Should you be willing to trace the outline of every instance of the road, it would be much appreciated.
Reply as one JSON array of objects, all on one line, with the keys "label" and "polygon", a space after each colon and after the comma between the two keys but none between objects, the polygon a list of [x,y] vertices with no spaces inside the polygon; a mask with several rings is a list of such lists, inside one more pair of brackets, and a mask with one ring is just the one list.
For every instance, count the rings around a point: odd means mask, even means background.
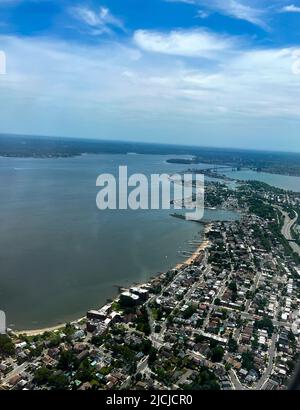
[{"label": "road", "polygon": [[247,390],[245,386],[242,385],[238,377],[233,369],[232,368],[229,372],[229,376],[232,384],[235,390]]},{"label": "road", "polygon": [[10,372],[1,380],[1,384],[7,384],[11,378],[22,373],[24,371],[25,371],[29,364],[27,363],[29,362],[26,362],[19,366],[18,366],[15,368]]},{"label": "road", "polygon": [[[163,345],[164,338],[164,334],[167,328],[167,322],[166,320],[162,323],[160,332],[155,334],[154,323],[151,311],[149,307],[152,301],[158,297],[156,294],[155,298],[149,299],[146,305],[147,312],[148,312],[150,328],[151,328],[151,333],[148,338],[153,342],[154,347],[159,348]],[[210,271],[211,268],[209,264],[201,274],[199,278],[191,287],[186,293],[182,299],[188,303],[190,302],[190,297],[194,291],[204,280],[204,275]],[[170,312],[169,317],[176,310],[182,301],[178,301],[178,302],[172,312]],[[165,290],[171,285],[169,284],[161,290],[160,295],[162,295]],[[181,273],[181,269],[173,280],[173,282]]]},{"label": "road", "polygon": [[[284,217],[284,224],[281,231],[282,235],[289,241],[293,240],[292,231],[293,226],[294,226],[298,219],[298,215],[295,211],[296,217],[293,219],[290,218],[287,212],[284,211],[280,208],[279,208]],[[290,245],[294,252],[296,252],[300,257],[300,247],[297,243],[293,242],[290,242]]]},{"label": "road", "polygon": [[269,351],[269,363],[267,368],[263,375],[259,381],[256,385],[255,390],[262,390],[267,381],[268,381],[273,369],[274,361],[276,353],[276,349],[277,333],[273,333],[271,345]]},{"label": "road", "polygon": [[282,229],[282,233],[287,240],[292,240],[293,238],[291,232],[292,228],[296,222],[296,221],[298,217],[294,218],[295,219],[290,219],[289,215],[285,212],[282,212],[285,218],[284,224]]},{"label": "road", "polygon": [[193,373],[193,370],[188,369],[181,377],[176,384],[179,386],[185,384],[186,382]]},{"label": "road", "polygon": [[[138,363],[137,368],[135,375],[136,375],[145,371],[148,367],[148,356],[146,356]],[[124,390],[128,389],[130,387],[132,380],[132,376],[128,376],[121,388]]]},{"label": "road", "polygon": [[[257,383],[254,388],[254,390],[262,390],[265,385],[269,379],[273,369],[274,361],[276,353],[276,348],[277,334],[273,334],[271,346],[269,350],[269,363],[267,368],[260,380]],[[243,386],[238,377],[236,373],[232,368],[229,372],[230,379],[232,384],[233,385],[235,390],[246,390],[248,389],[244,386]]]},{"label": "road", "polygon": [[[231,383],[234,390],[246,390],[248,389],[244,386],[243,386],[238,377],[236,373],[232,368],[228,373],[229,378]],[[188,353],[193,357],[196,359],[202,359],[204,360],[212,366],[216,368],[224,368],[224,365],[220,363],[213,363],[209,360],[203,355],[198,352],[196,352],[189,350]]]}]

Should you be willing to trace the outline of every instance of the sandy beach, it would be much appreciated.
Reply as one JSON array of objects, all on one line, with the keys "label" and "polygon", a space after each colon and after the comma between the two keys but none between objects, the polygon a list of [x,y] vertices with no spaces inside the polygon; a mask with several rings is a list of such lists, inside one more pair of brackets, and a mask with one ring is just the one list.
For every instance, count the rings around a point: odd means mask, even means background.
[{"label": "sandy beach", "polygon": [[[39,329],[27,330],[18,331],[14,331],[13,333],[19,336],[20,335],[35,336],[40,335],[46,332],[53,332],[61,329],[65,327],[67,323],[63,323],[55,326]],[[71,322],[69,323],[77,323],[85,319],[85,317],[83,317],[75,320]]]},{"label": "sandy beach", "polygon": [[[209,240],[205,239],[197,248],[190,257],[183,262],[178,264],[177,264],[175,268],[178,269],[182,268],[184,265],[188,265],[194,262],[201,253],[209,246],[210,242]],[[212,224],[208,224],[205,228],[205,232],[204,237],[205,237],[212,227]]]},{"label": "sandy beach", "polygon": [[58,330],[64,327],[67,324],[61,324],[59,325],[47,328],[41,329],[32,330],[14,331],[15,334],[19,336],[24,334],[28,336],[36,336],[42,334],[46,332],[50,332]]}]

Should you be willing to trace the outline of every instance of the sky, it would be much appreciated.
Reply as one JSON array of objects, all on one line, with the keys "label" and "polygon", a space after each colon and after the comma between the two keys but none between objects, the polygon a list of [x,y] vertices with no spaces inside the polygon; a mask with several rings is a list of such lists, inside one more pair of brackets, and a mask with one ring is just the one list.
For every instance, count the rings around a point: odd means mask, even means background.
[{"label": "sky", "polygon": [[[169,143],[189,145],[231,147],[293,151],[300,151],[300,0],[41,0],[0,0],[0,133],[9,133]],[[4,52],[6,59],[6,74],[2,74],[4,62]]]}]

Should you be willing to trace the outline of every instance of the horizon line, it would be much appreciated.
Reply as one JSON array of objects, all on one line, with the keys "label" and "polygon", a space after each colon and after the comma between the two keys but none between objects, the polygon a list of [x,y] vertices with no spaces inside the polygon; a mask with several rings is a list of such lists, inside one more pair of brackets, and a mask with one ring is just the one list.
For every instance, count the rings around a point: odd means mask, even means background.
[{"label": "horizon line", "polygon": [[20,138],[21,137],[25,137],[29,138],[31,137],[43,139],[57,139],[61,140],[65,139],[70,140],[75,140],[85,142],[90,141],[97,142],[102,143],[100,142],[118,143],[139,144],[164,146],[166,147],[191,148],[202,149],[200,148],[208,149],[212,149],[232,151],[235,150],[250,152],[271,153],[294,154],[300,154],[300,150],[298,151],[286,151],[278,149],[269,150],[265,149],[253,148],[249,148],[234,146],[227,147],[221,146],[198,145],[190,144],[169,143],[155,142],[150,142],[129,140],[111,139],[104,139],[96,137],[87,137],[71,136],[73,137],[67,136],[46,135],[36,134],[24,134],[5,132],[0,132],[0,137],[4,136]]}]

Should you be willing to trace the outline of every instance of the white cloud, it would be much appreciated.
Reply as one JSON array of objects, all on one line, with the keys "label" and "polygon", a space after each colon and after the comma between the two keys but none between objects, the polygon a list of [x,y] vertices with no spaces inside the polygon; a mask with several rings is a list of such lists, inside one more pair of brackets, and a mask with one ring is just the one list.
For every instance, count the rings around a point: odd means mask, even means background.
[{"label": "white cloud", "polygon": [[292,4],[290,5],[285,6],[279,11],[283,12],[292,13],[300,13],[300,7],[296,6]]},{"label": "white cloud", "polygon": [[108,8],[104,7],[100,7],[99,10],[95,11],[87,7],[83,6],[79,6],[77,7],[72,7],[70,10],[72,16],[86,25],[89,26],[91,34],[95,34],[96,35],[104,33],[111,33],[113,28],[118,28],[125,32],[125,28],[123,22],[118,18],[113,15]]},{"label": "white cloud", "polygon": [[196,17],[198,17],[202,19],[204,19],[210,16],[210,13],[206,11],[202,10],[198,10],[196,14]]},{"label": "white cloud", "polygon": [[239,1],[233,0],[210,0],[209,3],[206,1],[207,4],[209,4],[218,11],[222,12],[223,14],[227,15],[243,20],[247,21],[251,23],[265,28],[266,24],[263,19],[265,15],[265,11],[261,9],[252,7],[248,4],[245,4]]},{"label": "white cloud", "polygon": [[265,9],[258,7],[253,7],[253,1],[245,0],[165,0],[171,2],[180,2],[185,3],[192,4],[196,6],[206,7],[207,10],[215,12],[238,19],[243,20],[260,27],[266,29],[268,28],[267,24],[265,20],[267,13]]},{"label": "white cloud", "polygon": [[134,34],[134,42],[142,49],[150,52],[161,53],[169,55],[173,55],[189,57],[197,57],[214,58],[218,56],[219,54],[234,48],[237,42],[233,38],[219,35],[203,30],[197,29],[199,30],[175,30],[168,33],[145,30],[137,30]]},{"label": "white cloud", "polygon": [[[220,43],[205,42],[205,47],[189,39],[186,53],[183,52],[184,39],[173,41],[170,33],[164,34],[166,42],[158,47],[155,41],[143,43],[143,49],[155,49],[155,53],[141,53],[134,47],[111,42],[87,46],[81,46],[53,39],[24,38],[0,36],[0,43],[8,58],[7,76],[0,76],[0,120],[2,132],[11,131],[15,132],[78,136],[98,136],[104,138],[131,138],[135,135],[138,140],[147,135],[188,135],[192,138],[198,135],[201,130],[207,135],[232,135],[239,132],[242,137],[257,127],[258,131],[273,134],[288,128],[289,121],[300,121],[299,97],[300,89],[300,76],[293,74],[293,67],[300,54],[300,48],[272,49],[239,49],[235,39],[226,38],[226,53],[219,53]],[[208,54],[218,55],[218,61],[186,58],[185,56],[202,56]],[[295,135],[298,139],[298,130],[295,126]]]}]

